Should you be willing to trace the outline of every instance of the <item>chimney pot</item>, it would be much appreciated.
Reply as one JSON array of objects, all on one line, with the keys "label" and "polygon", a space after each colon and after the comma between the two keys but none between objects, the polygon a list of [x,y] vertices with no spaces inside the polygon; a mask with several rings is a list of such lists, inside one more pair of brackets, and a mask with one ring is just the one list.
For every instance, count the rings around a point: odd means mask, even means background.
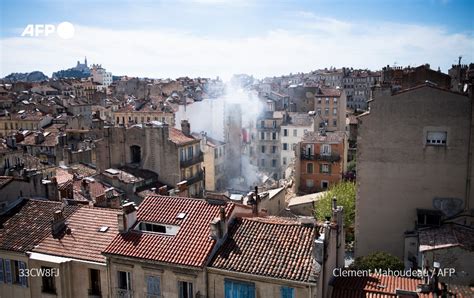
[{"label": "chimney pot", "polygon": [[188,120],[182,120],[181,123],[181,129],[184,135],[189,136],[190,136],[191,132],[190,128],[190,124]]}]

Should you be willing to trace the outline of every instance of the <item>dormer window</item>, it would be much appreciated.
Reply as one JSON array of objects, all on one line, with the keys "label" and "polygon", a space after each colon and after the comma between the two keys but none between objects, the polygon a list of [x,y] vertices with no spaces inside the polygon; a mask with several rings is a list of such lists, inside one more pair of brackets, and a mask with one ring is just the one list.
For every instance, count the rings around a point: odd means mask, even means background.
[{"label": "dormer window", "polygon": [[145,222],[140,222],[135,229],[146,232],[158,233],[172,236],[176,235],[179,229],[179,226],[163,224],[157,223]]}]

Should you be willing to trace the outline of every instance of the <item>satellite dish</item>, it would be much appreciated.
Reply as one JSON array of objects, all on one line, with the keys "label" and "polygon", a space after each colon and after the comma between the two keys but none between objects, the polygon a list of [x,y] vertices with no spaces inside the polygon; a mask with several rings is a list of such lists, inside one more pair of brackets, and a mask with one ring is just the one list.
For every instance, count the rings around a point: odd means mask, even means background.
[{"label": "satellite dish", "polygon": [[467,92],[468,88],[468,84],[464,84],[463,91],[463,92]]}]

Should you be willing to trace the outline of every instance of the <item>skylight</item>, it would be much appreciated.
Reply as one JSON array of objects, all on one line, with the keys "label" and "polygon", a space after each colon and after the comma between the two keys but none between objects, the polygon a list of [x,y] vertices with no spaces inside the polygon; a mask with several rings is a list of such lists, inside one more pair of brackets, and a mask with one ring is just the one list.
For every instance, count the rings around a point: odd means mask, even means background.
[{"label": "skylight", "polygon": [[110,228],[107,226],[103,226],[101,227],[100,227],[98,231],[104,233]]},{"label": "skylight", "polygon": [[175,217],[178,219],[184,219],[186,217],[186,213],[182,212],[180,213]]}]

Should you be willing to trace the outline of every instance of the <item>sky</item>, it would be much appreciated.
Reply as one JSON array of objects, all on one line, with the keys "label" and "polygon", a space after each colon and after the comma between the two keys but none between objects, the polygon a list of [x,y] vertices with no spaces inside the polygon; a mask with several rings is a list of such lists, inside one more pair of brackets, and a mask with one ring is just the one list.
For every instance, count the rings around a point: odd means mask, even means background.
[{"label": "sky", "polygon": [[[330,0],[295,1],[272,0],[173,0],[159,1],[143,0],[113,1],[71,0],[67,1],[49,0],[38,1],[2,0],[0,4],[0,77],[16,72],[42,71],[49,76],[55,71],[72,67],[86,56],[89,63],[98,63],[115,75],[124,75],[155,78],[175,78],[180,76],[221,78],[228,79],[232,74],[247,73],[259,78],[333,67],[350,67],[377,70],[386,65],[413,66],[429,63],[433,69],[439,68],[445,72],[462,56],[463,63],[474,62],[474,0],[404,0],[392,1],[384,0],[352,1]],[[23,34],[28,25],[47,25],[56,28],[63,22],[70,22],[74,28],[73,38],[63,39],[55,32],[48,35],[30,36]]]}]

